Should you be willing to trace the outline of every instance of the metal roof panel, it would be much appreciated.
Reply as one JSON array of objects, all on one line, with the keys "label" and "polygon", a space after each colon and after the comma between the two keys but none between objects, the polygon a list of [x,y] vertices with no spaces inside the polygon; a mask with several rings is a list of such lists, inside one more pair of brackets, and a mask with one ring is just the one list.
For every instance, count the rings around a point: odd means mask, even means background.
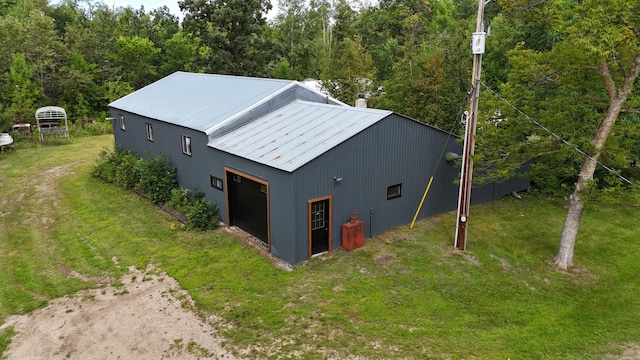
[{"label": "metal roof panel", "polygon": [[197,130],[204,131],[237,114],[249,108],[255,104],[291,85],[295,81],[208,74],[176,72],[126,96],[112,102],[108,105],[114,108],[170,123]]},{"label": "metal roof panel", "polygon": [[233,131],[211,140],[209,146],[253,161],[286,171],[291,172],[295,170],[389,115],[391,111],[322,104],[297,100],[288,105],[251,122]]}]

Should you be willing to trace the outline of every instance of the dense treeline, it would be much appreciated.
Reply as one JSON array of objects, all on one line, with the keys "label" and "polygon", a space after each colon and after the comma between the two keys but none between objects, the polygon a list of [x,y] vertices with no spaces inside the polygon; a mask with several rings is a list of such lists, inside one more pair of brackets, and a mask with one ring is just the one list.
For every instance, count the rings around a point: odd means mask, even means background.
[{"label": "dense treeline", "polygon": [[179,1],[184,17],[182,22],[165,7],[151,10],[126,8],[113,8],[100,1],[63,0],[53,5],[44,0],[4,0],[0,15],[0,57],[1,89],[0,125],[4,131],[13,123],[31,121],[36,107],[54,104],[66,108],[72,120],[104,116],[107,103],[178,70],[301,80],[318,78],[332,95],[348,103],[353,103],[359,93],[370,94],[372,105],[391,109],[453,131],[459,130],[459,115],[468,87],[471,59],[468,48],[468,36],[473,14],[473,0],[436,2],[424,0],[394,1],[385,0],[374,6],[365,7],[345,0],[280,0],[278,14],[268,23],[264,15],[272,8],[268,0],[207,1],[189,0]]},{"label": "dense treeline", "polygon": [[[460,119],[468,104],[472,57],[469,38],[475,27],[477,0],[382,0],[365,5],[354,0],[278,0],[278,13],[269,21],[265,16],[271,8],[270,0],[178,0],[182,14],[171,14],[167,7],[153,9],[113,8],[97,0],[62,0],[51,5],[47,0],[0,0],[0,131],[6,131],[16,122],[33,122],[34,109],[47,105],[64,106],[72,121],[106,117],[107,103],[176,71],[201,72],[303,80],[316,79],[335,97],[351,105],[359,94],[367,94],[370,107],[385,108],[458,134],[463,131]],[[491,29],[483,64],[483,84],[478,141],[478,174],[491,178],[511,175],[513,169],[530,160],[534,184],[546,192],[571,193],[583,156],[524,117],[512,104],[584,151],[594,151],[591,141],[608,106],[607,85],[598,69],[604,58],[616,84],[628,73],[639,41],[633,36],[640,26],[638,1],[609,1],[606,10],[595,1],[564,0],[552,2],[522,0],[492,2],[486,6],[485,23]],[[631,161],[640,157],[638,95],[631,91],[600,160],[629,175]],[[616,177],[604,171],[595,177],[610,186],[620,183]],[[590,24],[609,31],[606,35],[588,27],[577,28],[576,23]]]}]

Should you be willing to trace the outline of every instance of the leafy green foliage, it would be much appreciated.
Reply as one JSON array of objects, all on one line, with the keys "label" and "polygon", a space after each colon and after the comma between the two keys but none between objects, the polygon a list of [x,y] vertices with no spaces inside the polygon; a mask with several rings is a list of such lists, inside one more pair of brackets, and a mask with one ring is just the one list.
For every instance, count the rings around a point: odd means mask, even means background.
[{"label": "leafy green foliage", "polygon": [[129,83],[135,88],[140,88],[152,82],[156,74],[156,66],[153,65],[155,58],[160,52],[149,39],[136,36],[129,37],[127,36],[121,36],[115,41],[116,51],[112,56],[112,61],[123,69],[122,75],[122,79]]},{"label": "leafy green foliage", "polygon": [[141,191],[155,204],[165,204],[187,218],[186,224],[187,228],[201,230],[211,230],[217,228],[219,221],[217,214],[219,207],[206,199],[204,192],[197,190],[192,191],[178,187],[176,167],[171,165],[164,154],[152,155],[148,152],[144,160],[127,150],[117,149],[112,150],[104,149],[99,153],[99,160],[92,170],[92,175],[127,190],[136,189]]},{"label": "leafy green foliage", "polygon": [[32,80],[35,71],[34,67],[28,65],[24,53],[16,53],[12,56],[13,60],[8,74],[5,74],[4,87],[2,95],[2,99],[11,105],[6,109],[14,123],[19,123],[30,122],[36,109],[35,105],[40,94],[40,90]]},{"label": "leafy green foliage", "polygon": [[166,205],[173,209],[182,214],[186,214],[191,203],[191,197],[189,196],[190,192],[189,189],[183,188],[176,188],[171,191],[171,195],[169,200]]},{"label": "leafy green foliage", "polygon": [[322,60],[330,49],[329,31],[329,4],[325,1],[312,1],[308,2],[299,0],[286,0],[279,2],[279,13],[274,20],[272,37],[278,45],[277,50],[283,58],[277,62],[274,72],[274,78],[295,79],[305,79],[309,78],[318,79],[320,76]]},{"label": "leafy green foliage", "polygon": [[186,214],[187,218],[187,227],[190,228],[200,230],[212,230],[218,227],[219,221],[217,214],[218,208],[204,198],[202,198],[197,200],[193,201]]},{"label": "leafy green foliage", "polygon": [[386,94],[378,99],[375,104],[382,107],[397,111],[416,120],[436,126],[446,130],[456,132],[459,127],[458,115],[465,96],[455,84],[447,81],[447,65],[448,57],[445,51],[424,46],[396,62],[393,69],[394,81],[387,81],[384,86]]},{"label": "leafy green foliage", "polygon": [[177,71],[193,71],[197,72],[199,70],[193,63],[197,54],[198,46],[198,39],[189,37],[181,29],[163,44],[162,55],[164,59],[159,67],[158,74],[161,76],[165,76]]},{"label": "leafy green foliage", "polygon": [[[267,0],[235,1],[180,1],[185,17],[183,23],[165,7],[154,9],[114,8],[99,2],[87,8],[72,0],[49,4],[43,0],[23,1],[3,0],[0,13],[0,128],[7,132],[15,122],[33,122],[33,111],[42,105],[64,106],[73,124],[86,119],[104,119],[108,103],[175,71],[207,72],[294,79],[320,79],[332,95],[351,105],[359,93],[367,93],[370,107],[385,108],[458,134],[463,131],[459,120],[467,105],[472,59],[469,49],[469,37],[475,24],[477,1],[384,0],[357,7],[353,1],[303,0],[280,0],[278,14],[268,22],[264,16],[270,5]],[[637,45],[633,29],[638,29],[638,8],[622,0],[613,0],[600,7],[596,0],[548,2],[522,0],[491,2],[485,8],[485,24],[492,27],[483,60],[482,81],[519,108],[578,147],[592,153],[589,139],[606,109],[606,89],[596,69],[602,59],[606,60],[617,83],[626,73]],[[581,158],[515,112],[502,101],[481,90],[477,156],[478,180],[508,177],[521,165],[530,160],[533,184],[546,193],[565,195],[574,183]],[[640,160],[640,121],[637,112],[640,101],[636,85],[602,151],[602,162],[625,173],[633,160]],[[71,129],[74,136],[103,133],[103,128],[78,126]],[[606,187],[615,182],[604,180],[604,175],[596,174],[598,187]],[[123,182],[130,175],[121,174]]]},{"label": "leafy green foliage", "polygon": [[121,155],[117,156],[117,164],[115,167],[115,179],[114,183],[124,189],[129,190],[136,188],[140,181],[141,176],[138,165],[141,159],[127,150],[120,151]]},{"label": "leafy green foliage", "polygon": [[66,109],[70,114],[74,114],[77,119],[88,119],[95,111],[91,105],[102,100],[101,90],[96,81],[96,76],[98,73],[97,65],[90,63],[78,52],[74,52],[71,58],[71,63],[61,69],[61,74],[62,78],[60,82],[62,89],[62,98],[64,103],[68,104]]},{"label": "leafy green foliage", "polygon": [[175,166],[171,166],[168,162],[166,155],[162,154],[156,156],[152,156],[148,152],[146,158],[138,163],[138,171],[140,175],[139,188],[149,197],[151,201],[157,204],[162,204],[167,202],[171,198],[172,190],[178,186],[177,181],[177,170]]},{"label": "leafy green foliage", "polygon": [[201,230],[212,230],[218,227],[219,219],[217,215],[218,209],[217,205],[210,202],[206,199],[203,192],[199,190],[192,191],[182,188],[177,188],[172,190],[170,199],[167,203],[168,206],[187,217],[186,228]]},{"label": "leafy green foliage", "polygon": [[92,175],[102,179],[107,182],[112,183],[116,183],[116,176],[117,168],[125,161],[124,158],[134,157],[133,156],[130,151],[124,150],[118,148],[114,149],[105,149],[107,148],[101,150],[98,160],[92,171]]},{"label": "leafy green foliage", "polygon": [[[506,5],[509,23],[515,29],[498,27],[496,32],[509,32],[510,36],[500,36],[517,40],[516,47],[506,52],[509,72],[500,88],[500,95],[535,120],[572,145],[595,157],[611,168],[626,169],[634,158],[638,148],[636,140],[637,114],[621,112],[620,120],[608,136],[603,150],[595,148],[595,134],[612,107],[601,66],[606,65],[611,71],[613,83],[622,86],[626,74],[633,73],[626,69],[640,45],[640,38],[633,36],[625,22],[636,24],[638,19],[635,9],[629,11],[624,2],[608,2],[606,12],[598,2],[587,1],[579,3],[569,2],[538,4],[534,2],[524,1]],[[531,177],[535,186],[546,193],[566,195],[572,192],[577,179],[583,156],[523,116],[504,101],[485,91],[481,101],[482,108],[478,130],[478,138],[482,145],[477,148],[478,158],[497,169],[514,168],[531,159]],[[546,33],[545,43],[531,43],[525,35],[530,33],[534,23],[537,31]],[[525,7],[533,18],[529,24],[511,18],[511,11],[521,11]],[[627,102],[632,110],[638,104],[637,94],[632,93]],[[617,186],[618,181],[597,181],[597,187]]]},{"label": "leafy green foliage", "polygon": [[208,57],[200,60],[208,72],[238,75],[266,75],[265,70],[275,55],[272,50],[270,41],[262,36],[263,28],[266,23],[263,14],[271,8],[269,0],[238,0],[224,1],[216,0],[205,2],[197,0],[184,0],[179,2],[180,6],[186,13],[183,23],[183,29],[190,35],[199,39],[203,45],[213,50],[207,53]]},{"label": "leafy green foliage", "polygon": [[374,88],[373,80],[375,77],[375,71],[372,58],[363,47],[359,38],[353,40],[346,38],[336,45],[333,50],[325,60],[321,79],[322,87],[328,91],[332,96],[348,104],[353,104],[357,98],[359,94],[370,94]]}]

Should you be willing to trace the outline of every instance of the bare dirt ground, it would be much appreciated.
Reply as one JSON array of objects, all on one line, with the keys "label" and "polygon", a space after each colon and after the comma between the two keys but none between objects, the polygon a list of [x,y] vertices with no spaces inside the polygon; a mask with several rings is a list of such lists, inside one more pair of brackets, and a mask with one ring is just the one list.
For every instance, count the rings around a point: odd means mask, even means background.
[{"label": "bare dirt ground", "polygon": [[47,307],[37,310],[30,314],[8,317],[0,330],[11,325],[17,333],[3,355],[8,359],[199,359],[205,358],[224,359],[237,359],[234,355],[223,348],[224,339],[218,336],[212,325],[217,320],[214,316],[205,319],[194,314],[191,299],[175,280],[152,266],[142,271],[130,267],[130,273],[115,283],[122,286],[105,285],[101,288],[82,291],[72,296],[52,300]]}]

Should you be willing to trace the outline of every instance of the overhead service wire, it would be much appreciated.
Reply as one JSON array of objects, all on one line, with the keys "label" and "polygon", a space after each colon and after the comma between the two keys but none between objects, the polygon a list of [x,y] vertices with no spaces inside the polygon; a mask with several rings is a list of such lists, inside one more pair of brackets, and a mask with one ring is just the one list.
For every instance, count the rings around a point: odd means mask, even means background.
[{"label": "overhead service wire", "polygon": [[[410,225],[411,230],[412,229],[425,200],[433,181],[434,177],[433,175],[430,178],[427,186]],[[444,156],[449,141],[453,135],[452,132],[455,128],[455,125],[452,125],[451,131],[447,131],[446,131],[448,135],[446,140],[442,148],[442,150],[437,162],[434,167],[432,174],[436,173],[438,167],[441,161]],[[464,113],[464,106],[470,95],[470,91],[466,93],[465,97],[462,102],[460,108],[460,118]]]},{"label": "overhead service wire", "polygon": [[[446,131],[448,135],[444,145],[443,145],[441,153],[435,166],[432,173],[435,173],[442,159],[449,141],[453,135],[452,131],[456,128],[453,124],[451,130]],[[471,90],[469,90],[466,94],[464,98],[461,103],[459,112],[460,114],[459,118],[461,118],[464,113],[464,106],[468,100],[471,92]]]},{"label": "overhead service wire", "polygon": [[618,177],[622,180],[635,188],[640,189],[640,185],[637,184],[621,175],[614,170],[597,160],[593,157],[584,151],[580,149],[576,146],[570,143],[531,117],[518,108],[487,85],[483,82],[481,82],[484,87],[512,108],[518,113],[525,117],[525,118],[551,135],[560,141],[585,157],[586,157],[600,165],[610,173]]},{"label": "overhead service wire", "polygon": [[[452,123],[451,130],[446,130],[446,131],[448,135],[444,145],[442,148],[442,150],[437,162],[434,168],[433,173],[436,171],[442,159],[447,147],[448,143],[452,136],[452,132],[455,129],[456,125]],[[471,90],[470,90],[468,91],[467,91],[465,96],[461,103],[459,113],[459,118],[461,118],[464,114],[464,107],[469,98],[470,94],[471,94]]]}]

